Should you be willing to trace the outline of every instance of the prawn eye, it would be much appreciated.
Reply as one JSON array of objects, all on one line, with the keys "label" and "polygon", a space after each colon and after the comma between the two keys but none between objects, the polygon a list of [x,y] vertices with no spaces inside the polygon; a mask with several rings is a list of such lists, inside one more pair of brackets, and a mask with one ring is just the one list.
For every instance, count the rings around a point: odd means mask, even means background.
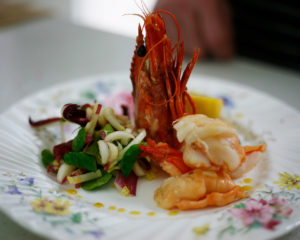
[{"label": "prawn eye", "polygon": [[144,57],[146,55],[147,51],[145,46],[144,45],[140,45],[137,51],[137,55],[140,57]]}]

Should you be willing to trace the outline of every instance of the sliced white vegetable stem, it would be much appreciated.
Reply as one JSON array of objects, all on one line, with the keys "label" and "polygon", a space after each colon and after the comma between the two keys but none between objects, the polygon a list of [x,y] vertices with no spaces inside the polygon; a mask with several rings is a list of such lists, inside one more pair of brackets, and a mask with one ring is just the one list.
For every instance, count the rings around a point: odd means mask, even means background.
[{"label": "sliced white vegetable stem", "polygon": [[98,170],[94,172],[90,172],[83,174],[71,177],[72,176],[68,176],[67,178],[70,184],[76,184],[92,180],[98,178],[102,176],[101,172],[98,168]]},{"label": "sliced white vegetable stem", "polygon": [[102,108],[99,115],[98,120],[99,123],[101,127],[104,127],[105,126],[107,122],[104,115],[104,111],[105,107],[102,107]]},{"label": "sliced white vegetable stem", "polygon": [[141,167],[139,163],[136,161],[134,164],[132,169],[137,176],[140,177],[145,176],[146,174],[145,170]]},{"label": "sliced white vegetable stem", "polygon": [[117,159],[118,155],[118,150],[117,146],[116,146],[112,143],[108,142],[107,145],[108,145],[109,153],[109,160],[107,160],[111,163],[115,161]]},{"label": "sliced white vegetable stem", "polygon": [[116,117],[113,109],[109,107],[105,107],[103,111],[104,116],[107,121],[111,124],[113,128],[120,131],[124,131],[125,129],[120,123]]},{"label": "sliced white vegetable stem", "polygon": [[108,146],[106,142],[102,140],[100,140],[96,143],[98,143],[99,152],[101,157],[101,164],[104,165],[108,162],[109,158],[109,151]]},{"label": "sliced white vegetable stem", "polygon": [[62,183],[62,182],[66,176],[67,176],[73,172],[76,168],[75,166],[69,165],[65,163],[64,163],[59,167],[57,175],[57,181],[61,183]]},{"label": "sliced white vegetable stem", "polygon": [[88,123],[85,128],[86,128],[86,131],[91,134],[93,134],[95,128],[97,124],[98,118],[100,113],[96,113],[98,108],[99,104],[95,104],[93,111],[92,117],[90,121],[89,123],[88,121]]},{"label": "sliced white vegetable stem", "polygon": [[[121,144],[124,146],[126,146],[129,142],[130,139],[128,138],[126,139],[121,139]],[[126,127],[125,132],[130,133],[132,134],[132,130],[128,128],[127,129]]]},{"label": "sliced white vegetable stem", "polygon": [[137,136],[137,137],[130,142],[119,154],[118,160],[119,159],[120,160],[123,156],[126,151],[133,145],[138,144],[146,137],[146,131],[143,129]]},{"label": "sliced white vegetable stem", "polygon": [[122,144],[118,141],[117,142],[118,151],[120,152],[123,148]]},{"label": "sliced white vegetable stem", "polygon": [[115,140],[120,140],[124,139],[125,140],[130,139],[135,137],[130,133],[123,131],[116,131],[111,133],[105,137],[105,141],[110,142],[117,141]]}]

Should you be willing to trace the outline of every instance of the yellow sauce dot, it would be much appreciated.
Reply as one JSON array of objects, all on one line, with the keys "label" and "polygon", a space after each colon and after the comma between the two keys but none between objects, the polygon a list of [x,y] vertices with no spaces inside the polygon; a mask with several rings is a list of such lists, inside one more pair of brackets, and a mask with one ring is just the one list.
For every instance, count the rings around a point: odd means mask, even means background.
[{"label": "yellow sauce dot", "polygon": [[77,198],[80,199],[83,197],[81,195],[77,195]]},{"label": "yellow sauce dot", "polygon": [[130,211],[130,214],[133,215],[139,215],[142,214],[138,211]]},{"label": "yellow sauce dot", "polygon": [[73,195],[77,194],[77,190],[73,189],[68,189],[65,191],[69,194]]},{"label": "yellow sauce dot", "polygon": [[245,178],[243,181],[246,183],[251,183],[253,180],[250,178]]},{"label": "yellow sauce dot", "polygon": [[248,185],[244,185],[246,186],[242,186],[242,188],[244,191],[248,191],[253,190],[253,187]]},{"label": "yellow sauce dot", "polygon": [[150,216],[155,216],[157,214],[154,212],[148,212],[147,215]]},{"label": "yellow sauce dot", "polygon": [[175,210],[171,211],[167,214],[170,216],[174,216],[179,214],[179,211]]},{"label": "yellow sauce dot", "polygon": [[124,208],[120,208],[119,207],[118,212],[122,213],[126,211]]},{"label": "yellow sauce dot", "polygon": [[112,210],[116,210],[116,207],[115,206],[111,206],[107,209]]},{"label": "yellow sauce dot", "polygon": [[102,208],[105,206],[101,203],[97,202],[98,203],[94,203],[93,206],[97,208]]}]

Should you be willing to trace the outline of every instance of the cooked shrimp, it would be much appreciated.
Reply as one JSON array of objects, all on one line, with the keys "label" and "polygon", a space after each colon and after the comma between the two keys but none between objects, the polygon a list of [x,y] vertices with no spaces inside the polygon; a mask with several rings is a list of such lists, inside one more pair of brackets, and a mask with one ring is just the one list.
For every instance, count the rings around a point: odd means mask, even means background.
[{"label": "cooked shrimp", "polygon": [[167,143],[160,143],[156,144],[153,140],[147,138],[147,142],[148,146],[139,145],[141,146],[138,147],[143,151],[141,155],[143,157],[148,156],[166,172],[172,176],[177,176],[187,172],[191,170],[183,161],[183,153],[179,150],[171,148]]},{"label": "cooked shrimp", "polygon": [[204,171],[200,169],[196,169],[183,175],[168,178],[163,183],[155,192],[154,199],[159,207],[166,209],[178,208],[182,210],[203,208],[209,206],[223,206],[240,199],[248,197],[239,186],[236,186],[229,175],[223,171],[218,173],[210,171]]},{"label": "cooked shrimp", "polygon": [[241,177],[246,173],[253,169],[262,158],[262,153],[266,151],[266,144],[262,144],[264,145],[254,146],[246,146],[242,147],[244,148],[246,158],[244,162],[235,170],[229,173],[232,178],[237,178]]},{"label": "cooked shrimp", "polygon": [[[175,122],[174,127],[177,131],[177,137],[179,141],[184,143],[183,148],[183,162],[189,167],[193,169],[199,168],[212,170],[217,169],[223,169],[230,173],[234,173],[233,176],[240,176],[252,169],[260,159],[260,154],[251,154],[255,152],[264,152],[266,149],[266,145],[262,145],[251,147],[243,147],[241,146],[235,130],[230,125],[219,119],[213,119],[201,114],[194,115],[188,115],[181,118]],[[243,164],[244,162],[248,162],[249,159],[249,164]],[[243,167],[239,170],[238,170],[241,166]]]},{"label": "cooked shrimp", "polygon": [[261,158],[262,153],[266,150],[266,145],[250,146],[241,146],[235,130],[229,125],[221,120],[208,118],[204,115],[187,115],[177,120],[174,125],[177,132],[178,141],[182,143],[182,151],[172,148],[165,143],[156,143],[149,139],[147,140],[148,146],[139,146],[143,151],[144,156],[149,156],[155,162],[161,166],[163,170],[173,176],[165,180],[161,187],[156,190],[154,198],[159,206],[166,209],[178,208],[182,210],[203,208],[209,206],[223,206],[247,196],[240,187],[234,184],[232,178],[237,178],[249,171],[258,163]]}]

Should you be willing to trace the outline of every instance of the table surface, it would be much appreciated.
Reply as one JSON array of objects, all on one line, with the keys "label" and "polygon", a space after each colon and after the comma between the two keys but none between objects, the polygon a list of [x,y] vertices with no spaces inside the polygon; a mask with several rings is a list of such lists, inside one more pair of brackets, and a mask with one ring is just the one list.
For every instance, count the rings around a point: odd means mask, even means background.
[{"label": "table surface", "polygon": [[[63,19],[46,19],[19,25],[13,27],[0,30],[0,80],[1,84],[0,93],[0,113],[26,96],[55,84],[98,74],[116,72],[128,72],[135,43],[135,39],[109,33],[77,25]],[[215,62],[201,62],[196,65],[192,75],[199,74],[250,86],[263,91],[283,101],[300,111],[300,73],[258,62],[238,58],[233,61],[225,63]],[[44,239],[24,229],[16,224],[0,211],[0,239],[10,240],[15,239]],[[300,238],[300,228],[279,239],[295,240]]]}]

